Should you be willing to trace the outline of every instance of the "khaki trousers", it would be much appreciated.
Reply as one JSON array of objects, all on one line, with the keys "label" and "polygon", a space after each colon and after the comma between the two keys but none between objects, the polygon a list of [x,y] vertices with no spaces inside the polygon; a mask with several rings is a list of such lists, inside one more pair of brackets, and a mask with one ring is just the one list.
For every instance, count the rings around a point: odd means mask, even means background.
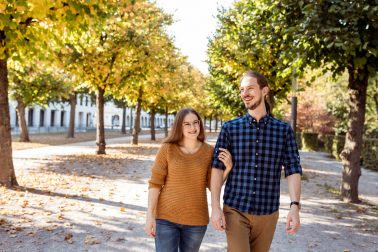
[{"label": "khaki trousers", "polygon": [[228,252],[268,252],[272,242],[276,226],[278,220],[279,212],[277,211],[269,215],[253,215],[244,213],[237,210],[226,205],[224,205],[223,210],[226,222],[226,231],[228,247]]}]

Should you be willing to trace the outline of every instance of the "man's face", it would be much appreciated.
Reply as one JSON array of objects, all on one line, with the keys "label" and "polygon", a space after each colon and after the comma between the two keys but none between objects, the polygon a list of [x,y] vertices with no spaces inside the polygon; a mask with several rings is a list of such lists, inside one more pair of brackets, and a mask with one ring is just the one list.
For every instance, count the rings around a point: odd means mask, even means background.
[{"label": "man's face", "polygon": [[242,81],[239,88],[240,92],[240,95],[245,105],[248,110],[255,110],[262,103],[263,99],[263,98],[267,93],[268,88],[266,87],[262,88],[261,90],[257,82],[257,79],[253,77],[245,77]]}]

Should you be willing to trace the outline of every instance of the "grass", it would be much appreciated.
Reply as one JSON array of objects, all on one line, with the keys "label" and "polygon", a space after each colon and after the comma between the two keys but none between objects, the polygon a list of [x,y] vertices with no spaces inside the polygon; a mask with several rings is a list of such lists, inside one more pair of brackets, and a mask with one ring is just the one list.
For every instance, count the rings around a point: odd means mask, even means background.
[{"label": "grass", "polygon": [[340,190],[332,186],[331,186],[326,183],[323,185],[325,187],[326,191],[332,194],[339,196],[340,194]]},{"label": "grass", "polygon": [[302,181],[309,181],[308,175],[306,173],[302,173],[301,178]]},{"label": "grass", "polygon": [[373,205],[370,209],[373,213],[378,214],[378,206],[377,205]]},{"label": "grass", "polygon": [[360,204],[348,203],[348,206],[352,209],[359,213],[364,213],[369,212],[374,214],[378,214],[378,205],[373,204],[364,200],[362,200]]},{"label": "grass", "polygon": [[329,211],[329,212],[334,213],[340,213],[340,211],[339,210],[335,208],[331,208]]}]

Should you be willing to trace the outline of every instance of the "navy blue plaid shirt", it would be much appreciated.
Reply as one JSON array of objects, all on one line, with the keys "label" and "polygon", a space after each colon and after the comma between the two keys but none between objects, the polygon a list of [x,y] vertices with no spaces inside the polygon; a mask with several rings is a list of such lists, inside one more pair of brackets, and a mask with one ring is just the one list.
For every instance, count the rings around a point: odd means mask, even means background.
[{"label": "navy blue plaid shirt", "polygon": [[300,159],[293,131],[290,125],[268,115],[264,117],[258,122],[248,112],[245,116],[226,122],[222,127],[220,134],[215,147],[212,162],[212,168],[225,169],[224,165],[218,158],[219,148],[224,148],[229,150],[232,155],[233,167],[228,177],[224,192],[224,204],[243,212],[258,215],[264,215],[273,213],[279,209],[280,187],[281,170],[284,166],[285,177],[297,173],[302,174],[302,169],[300,163]]}]

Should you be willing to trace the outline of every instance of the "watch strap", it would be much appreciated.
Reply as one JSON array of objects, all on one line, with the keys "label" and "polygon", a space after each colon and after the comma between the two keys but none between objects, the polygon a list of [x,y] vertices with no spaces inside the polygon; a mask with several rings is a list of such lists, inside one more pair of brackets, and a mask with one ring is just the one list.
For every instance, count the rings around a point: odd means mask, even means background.
[{"label": "watch strap", "polygon": [[290,209],[292,205],[297,205],[299,210],[300,208],[300,203],[297,201],[292,201],[290,204]]}]

